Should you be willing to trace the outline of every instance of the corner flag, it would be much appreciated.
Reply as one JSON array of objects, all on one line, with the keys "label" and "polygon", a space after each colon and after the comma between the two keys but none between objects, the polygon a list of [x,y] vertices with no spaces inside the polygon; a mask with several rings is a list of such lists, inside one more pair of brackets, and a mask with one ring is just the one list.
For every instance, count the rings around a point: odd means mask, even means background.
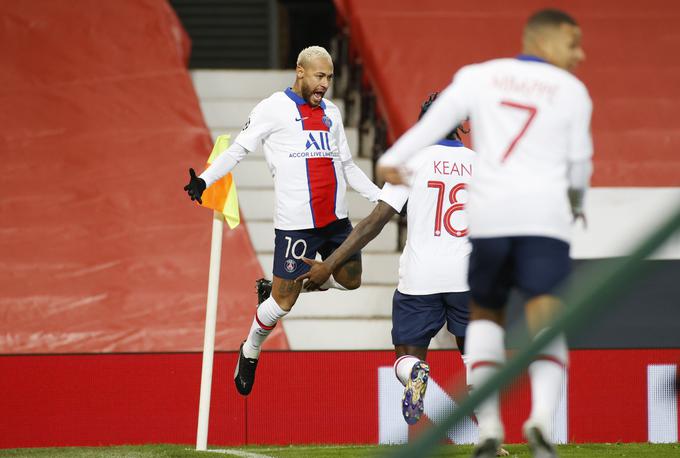
[{"label": "corner flag", "polygon": [[[231,230],[240,224],[239,208],[235,184],[231,172],[205,190],[202,195],[202,206],[213,209],[213,218],[208,287],[201,380],[198,419],[196,449],[203,451],[207,450],[207,444],[212,378],[217,311],[223,229],[225,219]],[[229,146],[230,135],[220,135],[217,139],[207,163],[210,164]]]},{"label": "corner flag", "polygon": [[[224,177],[205,190],[202,196],[202,206],[212,209],[223,215],[229,227],[233,230],[240,222],[239,208],[236,188],[231,171]],[[222,152],[228,148],[230,140],[230,135],[219,135],[217,139],[207,162],[209,166]]]}]

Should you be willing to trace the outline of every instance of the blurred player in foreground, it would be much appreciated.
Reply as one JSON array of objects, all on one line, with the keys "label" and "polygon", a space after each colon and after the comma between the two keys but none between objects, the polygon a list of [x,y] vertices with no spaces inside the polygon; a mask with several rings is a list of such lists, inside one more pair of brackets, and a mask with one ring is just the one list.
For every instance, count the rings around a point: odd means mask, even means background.
[{"label": "blurred player in foreground", "polygon": [[[468,277],[472,296],[470,323],[467,330],[466,347],[472,384],[479,387],[505,363],[504,341],[504,311],[510,289],[515,287],[525,294],[527,323],[534,335],[541,331],[560,306],[559,300],[550,293],[570,272],[569,244],[572,220],[584,217],[581,204],[592,172],[592,143],[590,131],[592,105],[586,86],[570,73],[585,57],[581,44],[581,30],[573,18],[559,10],[541,10],[530,17],[523,32],[523,53],[516,58],[497,59],[462,68],[419,123],[411,129],[380,159],[378,173],[390,182],[401,183],[408,167],[397,167],[426,146],[435,142],[466,117],[471,119],[473,143],[478,154],[467,207],[472,250]],[[569,358],[565,336],[560,336],[544,349],[529,366],[532,394],[532,411],[523,428],[534,457],[557,457],[551,438],[551,420],[559,402],[563,375]],[[479,406],[477,413],[480,431],[479,441],[473,457],[492,457],[505,435],[499,412],[499,398],[496,392]]]},{"label": "blurred player in foreground", "polygon": [[[261,291],[265,284],[258,282],[258,306],[247,339],[242,343],[234,378],[237,390],[244,396],[251,392],[262,344],[278,322],[291,310],[301,291],[301,283],[294,280],[310,268],[301,259],[315,256],[318,251],[324,259],[342,243],[351,231],[345,196],[347,184],[374,203],[380,191],[353,161],[348,145],[340,112],[336,105],[323,98],[333,78],[333,65],[331,57],[323,47],[313,46],[301,51],[297,59],[296,77],[293,87],[276,93],[260,102],[252,111],[243,129],[229,148],[224,152],[198,177],[190,169],[190,182],[185,188],[192,200],[200,200],[204,190],[233,169],[247,154],[263,144],[266,161],[274,178],[275,192],[275,250],[271,291]],[[333,276],[325,287],[356,289],[361,284],[361,253],[357,253],[333,269]]]}]

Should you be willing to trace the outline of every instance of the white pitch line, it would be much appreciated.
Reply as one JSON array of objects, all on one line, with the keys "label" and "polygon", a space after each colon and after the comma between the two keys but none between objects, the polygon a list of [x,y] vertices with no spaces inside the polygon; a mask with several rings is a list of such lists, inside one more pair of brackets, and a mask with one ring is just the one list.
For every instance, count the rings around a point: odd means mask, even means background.
[{"label": "white pitch line", "polygon": [[204,452],[219,453],[236,456],[244,458],[275,458],[268,455],[264,455],[255,453],[238,450],[230,449],[209,449]]}]

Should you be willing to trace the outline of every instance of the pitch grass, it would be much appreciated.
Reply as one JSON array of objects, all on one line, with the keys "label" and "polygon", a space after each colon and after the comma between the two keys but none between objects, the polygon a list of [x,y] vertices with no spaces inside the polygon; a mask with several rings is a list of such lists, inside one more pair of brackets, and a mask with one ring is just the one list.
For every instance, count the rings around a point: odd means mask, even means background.
[{"label": "pitch grass", "polygon": [[[288,458],[360,458],[369,457],[388,458],[393,447],[387,446],[317,446],[223,447],[219,451],[197,452],[192,445],[147,445],[141,446],[91,447],[34,448],[14,449],[0,449],[0,457],[49,457],[100,458],[195,457]],[[622,457],[632,458],[643,457],[680,457],[680,444],[646,444],[586,444],[558,446],[559,456],[563,458],[579,458]],[[439,449],[435,457],[469,457],[473,446],[446,445]],[[531,455],[526,445],[505,445],[512,458],[529,458]]]}]

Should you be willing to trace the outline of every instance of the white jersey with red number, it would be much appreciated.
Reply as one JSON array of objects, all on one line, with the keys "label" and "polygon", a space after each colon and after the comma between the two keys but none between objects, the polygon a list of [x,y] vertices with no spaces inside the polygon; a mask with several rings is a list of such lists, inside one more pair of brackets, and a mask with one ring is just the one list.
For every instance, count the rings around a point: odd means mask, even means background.
[{"label": "white jersey with red number", "polygon": [[474,179],[470,186],[470,199],[468,210],[471,237],[492,237],[522,235],[547,236],[569,241],[572,219],[567,194],[569,164],[590,160],[592,155],[590,124],[592,105],[587,89],[578,79],[568,72],[531,56],[498,59],[464,67],[458,71],[452,82],[440,95],[417,126],[407,133],[380,160],[383,165],[395,164],[422,148],[422,141],[437,141],[429,137],[437,137],[468,116],[471,121],[471,132],[474,148],[478,155]]},{"label": "white jersey with red number", "polygon": [[467,236],[467,216],[464,207],[467,201],[467,185],[472,179],[475,153],[458,141],[444,140],[435,145],[427,147],[407,164],[414,172],[410,179],[409,187],[385,184],[379,198],[400,213],[408,199],[407,213],[408,233],[406,245],[400,259],[398,290],[403,293],[417,295],[465,291],[469,289],[467,281],[468,260],[471,249]]},{"label": "white jersey with red number", "polygon": [[262,142],[266,160],[274,180],[275,198],[274,227],[278,229],[291,230],[323,227],[338,219],[346,218],[348,214],[345,196],[346,184],[341,163],[351,158],[340,112],[335,104],[324,99],[320,106],[313,108],[289,88],[285,91],[277,92],[261,102],[252,110],[248,122],[234,141],[249,151],[254,151]]}]

